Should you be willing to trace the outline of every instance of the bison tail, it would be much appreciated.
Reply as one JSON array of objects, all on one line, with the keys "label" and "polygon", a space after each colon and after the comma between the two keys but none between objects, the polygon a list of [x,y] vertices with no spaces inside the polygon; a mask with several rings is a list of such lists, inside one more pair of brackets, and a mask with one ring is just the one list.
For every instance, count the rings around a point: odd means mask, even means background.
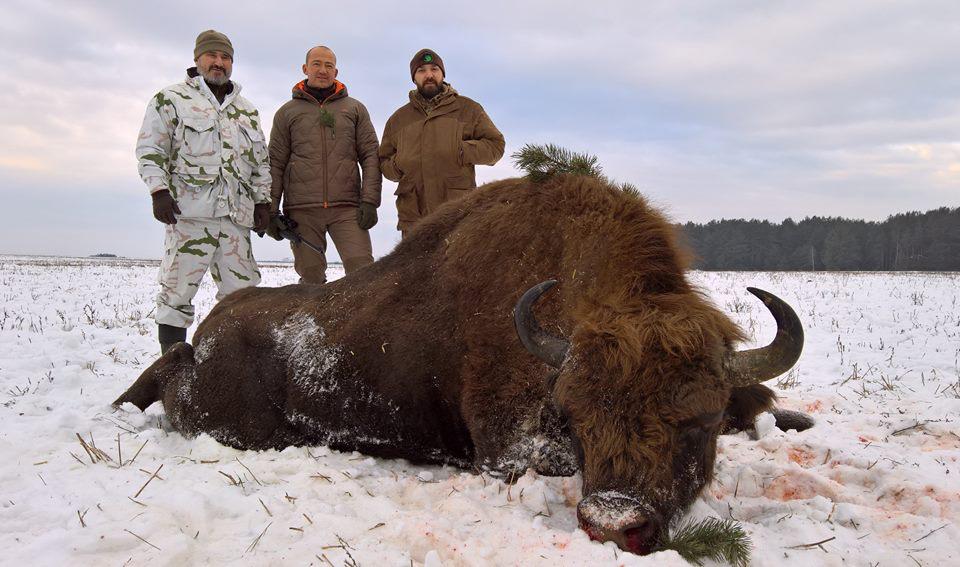
[{"label": "bison tail", "polygon": [[192,346],[184,341],[175,344],[140,375],[136,381],[119,397],[111,404],[115,407],[119,407],[123,404],[128,402],[133,404],[142,411],[155,402],[160,400],[165,387],[170,378],[174,377],[184,365],[194,366],[194,351]]}]

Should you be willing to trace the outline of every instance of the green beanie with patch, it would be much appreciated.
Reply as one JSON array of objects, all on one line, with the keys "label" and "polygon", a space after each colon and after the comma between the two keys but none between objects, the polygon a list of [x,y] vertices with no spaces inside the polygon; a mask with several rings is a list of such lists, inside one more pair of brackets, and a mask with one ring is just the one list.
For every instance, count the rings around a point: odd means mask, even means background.
[{"label": "green beanie with patch", "polygon": [[410,63],[411,80],[413,78],[418,67],[427,64],[435,64],[440,68],[445,78],[446,74],[442,59],[433,50],[427,49],[422,49],[416,53]]}]

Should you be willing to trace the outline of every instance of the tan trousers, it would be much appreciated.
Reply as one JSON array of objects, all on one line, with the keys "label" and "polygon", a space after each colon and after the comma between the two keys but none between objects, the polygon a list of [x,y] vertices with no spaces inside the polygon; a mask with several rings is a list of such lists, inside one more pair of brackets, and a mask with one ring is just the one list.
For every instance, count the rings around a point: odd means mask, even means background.
[{"label": "tan trousers", "polygon": [[[297,231],[301,237],[325,252],[327,248],[326,233],[329,232],[347,274],[373,262],[372,247],[369,232],[360,228],[357,222],[357,206],[337,206],[328,208],[315,207],[306,209],[289,210],[285,213],[297,223]],[[325,257],[303,245],[291,243],[294,259],[295,270],[300,276],[300,283],[321,284],[326,282],[326,270],[327,264]]]}]

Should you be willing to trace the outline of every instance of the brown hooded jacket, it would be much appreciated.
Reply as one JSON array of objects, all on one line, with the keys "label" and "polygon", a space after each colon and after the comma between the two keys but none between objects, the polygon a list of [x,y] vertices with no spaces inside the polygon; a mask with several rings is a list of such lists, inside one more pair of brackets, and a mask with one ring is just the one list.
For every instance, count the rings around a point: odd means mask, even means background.
[{"label": "brown hooded jacket", "polygon": [[420,218],[430,213],[444,202],[461,197],[476,186],[475,165],[494,165],[503,155],[505,144],[504,137],[478,103],[457,93],[449,84],[444,83],[444,90],[428,102],[415,90],[410,92],[410,102],[397,110],[386,123],[380,153],[380,165],[384,176],[399,183],[396,194],[400,230],[405,230]]}]

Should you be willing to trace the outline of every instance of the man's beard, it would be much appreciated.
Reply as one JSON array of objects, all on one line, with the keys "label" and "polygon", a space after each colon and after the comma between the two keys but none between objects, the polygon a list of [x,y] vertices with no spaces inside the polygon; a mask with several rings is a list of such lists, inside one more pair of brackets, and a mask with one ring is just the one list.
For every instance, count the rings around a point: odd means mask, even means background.
[{"label": "man's beard", "polygon": [[212,67],[203,71],[201,74],[207,83],[218,86],[223,86],[229,82],[229,72],[228,74],[224,68],[216,68],[221,71],[221,75],[217,76],[212,75],[214,68]]},{"label": "man's beard", "polygon": [[420,95],[424,98],[428,100],[432,99],[435,96],[442,90],[442,85],[431,82],[423,83],[423,87],[418,85],[417,89]]}]

